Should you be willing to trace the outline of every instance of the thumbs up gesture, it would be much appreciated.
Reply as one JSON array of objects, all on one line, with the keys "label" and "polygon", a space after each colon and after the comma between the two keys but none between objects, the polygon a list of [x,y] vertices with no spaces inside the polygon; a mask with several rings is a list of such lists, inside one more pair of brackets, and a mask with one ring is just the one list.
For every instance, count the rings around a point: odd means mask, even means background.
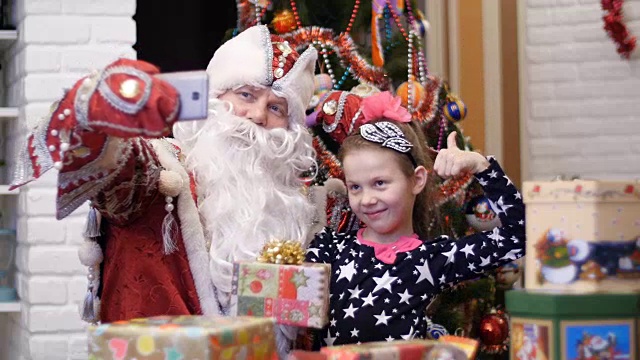
[{"label": "thumbs up gesture", "polygon": [[458,148],[456,141],[456,131],[450,133],[447,139],[447,148],[439,151],[434,163],[434,170],[437,175],[444,178],[454,177],[469,172],[474,174],[483,171],[489,167],[489,163],[487,159],[479,153],[470,151],[464,151]]}]

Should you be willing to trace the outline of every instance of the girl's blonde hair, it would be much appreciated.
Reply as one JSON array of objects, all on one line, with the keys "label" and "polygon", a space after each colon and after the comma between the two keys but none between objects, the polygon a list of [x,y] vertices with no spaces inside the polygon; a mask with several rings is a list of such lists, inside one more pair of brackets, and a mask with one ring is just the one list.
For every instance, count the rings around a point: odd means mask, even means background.
[{"label": "girl's blonde hair", "polygon": [[[404,123],[386,119],[381,119],[370,122],[372,124],[382,121],[388,121],[398,126],[402,131],[406,139],[413,144],[410,154],[416,162],[416,166],[424,166],[428,173],[427,180],[425,187],[416,197],[412,213],[413,231],[423,240],[427,240],[434,236],[433,230],[438,226],[437,222],[438,216],[435,200],[436,181],[433,171],[433,160],[429,155],[426,140],[418,124],[414,122]],[[393,153],[402,172],[407,178],[413,178],[415,168],[408,154],[402,153],[392,149],[383,147],[379,144],[371,142],[365,139],[356,131],[345,139],[341,146],[338,155],[339,162],[344,162],[344,158],[350,153],[358,150],[367,149],[381,149]]]}]

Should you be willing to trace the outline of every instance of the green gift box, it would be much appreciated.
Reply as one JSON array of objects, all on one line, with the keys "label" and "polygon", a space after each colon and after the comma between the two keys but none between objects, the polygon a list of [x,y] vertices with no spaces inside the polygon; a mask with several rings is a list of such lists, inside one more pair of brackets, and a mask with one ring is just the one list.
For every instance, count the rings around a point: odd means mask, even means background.
[{"label": "green gift box", "polygon": [[623,293],[580,293],[557,290],[514,290],[506,293],[506,307],[511,316],[510,359],[578,359],[636,359],[639,353],[638,340],[640,329],[640,293],[635,292]]},{"label": "green gift box", "polygon": [[277,359],[275,340],[275,323],[272,319],[243,317],[165,316],[144,318],[90,326],[88,331],[89,351],[89,359],[115,360],[136,359],[158,360],[215,359]]}]

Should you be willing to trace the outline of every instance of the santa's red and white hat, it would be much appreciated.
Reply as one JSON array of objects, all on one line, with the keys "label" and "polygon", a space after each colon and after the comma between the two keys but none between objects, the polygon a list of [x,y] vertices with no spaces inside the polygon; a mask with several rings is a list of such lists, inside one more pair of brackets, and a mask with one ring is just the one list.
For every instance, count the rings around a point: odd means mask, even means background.
[{"label": "santa's red and white hat", "polygon": [[268,28],[264,25],[258,25],[247,29],[234,38],[226,42],[216,51],[207,68],[207,72],[209,76],[209,97],[217,97],[231,89],[246,85],[256,85],[269,86],[276,95],[285,98],[288,104],[288,115],[291,123],[303,125],[305,118],[305,111],[313,95],[315,63],[317,59],[317,51],[312,46],[300,54],[281,37],[270,34]]}]

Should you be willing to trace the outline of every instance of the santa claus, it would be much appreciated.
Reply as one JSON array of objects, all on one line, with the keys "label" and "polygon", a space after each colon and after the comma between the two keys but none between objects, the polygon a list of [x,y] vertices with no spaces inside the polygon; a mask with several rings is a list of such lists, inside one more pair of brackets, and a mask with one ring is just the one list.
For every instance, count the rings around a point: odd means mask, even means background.
[{"label": "santa claus", "polygon": [[[21,186],[39,177],[52,167],[58,169],[57,217],[61,220],[89,200],[91,205],[85,243],[80,252],[81,263],[89,267],[89,285],[83,312],[84,320],[108,322],[160,315],[201,314],[225,315],[230,305],[232,262],[254,259],[265,242],[271,239],[306,239],[314,211],[303,191],[299,175],[315,164],[310,135],[304,126],[305,110],[313,94],[313,75],[317,54],[313,47],[299,54],[280,38],[270,35],[265,25],[248,29],[221,46],[214,55],[207,69],[209,77],[209,115],[207,120],[175,123],[179,105],[178,93],[169,85],[155,76],[159,70],[146,62],[122,59],[77,82],[52,109],[50,115],[39,123],[30,135],[18,162],[13,187]],[[169,135],[173,124],[173,138],[151,139]]]}]

